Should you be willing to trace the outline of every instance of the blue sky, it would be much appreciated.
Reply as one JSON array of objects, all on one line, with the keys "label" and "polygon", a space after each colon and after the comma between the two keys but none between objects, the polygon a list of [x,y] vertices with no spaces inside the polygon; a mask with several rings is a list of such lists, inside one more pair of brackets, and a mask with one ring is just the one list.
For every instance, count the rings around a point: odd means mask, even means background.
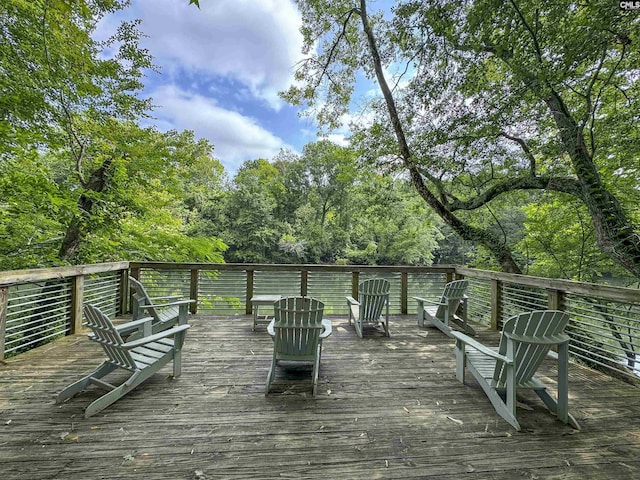
[{"label": "blue sky", "polygon": [[[119,19],[142,19],[141,29],[147,36],[141,45],[148,49],[161,69],[161,74],[150,73],[146,81],[145,94],[152,97],[157,108],[153,112],[155,125],[162,131],[192,129],[198,138],[205,137],[215,146],[214,156],[221,160],[229,174],[233,175],[243,161],[258,158],[272,159],[282,148],[300,152],[303,145],[316,139],[316,127],[309,118],[299,118],[297,109],[287,104],[278,97],[278,92],[287,88],[292,83],[295,65],[301,58],[302,39],[299,29],[301,21],[296,5],[290,0],[200,0],[200,9],[188,4],[187,0],[133,0],[129,8],[102,26],[113,29]],[[329,138],[340,143],[348,132],[345,128],[333,133]]]}]

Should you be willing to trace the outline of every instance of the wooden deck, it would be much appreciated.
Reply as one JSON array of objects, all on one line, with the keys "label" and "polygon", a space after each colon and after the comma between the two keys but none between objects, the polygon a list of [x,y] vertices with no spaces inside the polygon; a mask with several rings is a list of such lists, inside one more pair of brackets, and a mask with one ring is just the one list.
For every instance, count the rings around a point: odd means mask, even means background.
[{"label": "wooden deck", "polygon": [[[575,364],[570,367],[570,407],[583,429],[576,432],[553,417],[534,395],[520,398],[519,418],[524,431],[518,433],[499,417],[475,382],[464,386],[455,379],[454,343],[436,329],[418,329],[412,316],[392,317],[390,340],[376,333],[359,340],[344,318],[333,318],[334,332],[324,345],[318,397],[311,398],[308,372],[279,375],[274,394],[264,397],[264,383],[271,356],[271,341],[263,327],[252,333],[252,317],[192,317],[184,353],[183,376],[171,381],[169,367],[95,417],[83,419],[84,409],[97,395],[86,391],[60,406],[53,404],[57,391],[98,364],[102,358],[99,348],[81,336],[71,336],[0,364],[0,477],[4,479],[192,479],[325,478],[334,479],[411,478],[520,479],[605,479],[640,478],[640,390]],[[496,333],[482,332],[481,339],[496,338]],[[553,379],[552,366],[544,372]]]}]

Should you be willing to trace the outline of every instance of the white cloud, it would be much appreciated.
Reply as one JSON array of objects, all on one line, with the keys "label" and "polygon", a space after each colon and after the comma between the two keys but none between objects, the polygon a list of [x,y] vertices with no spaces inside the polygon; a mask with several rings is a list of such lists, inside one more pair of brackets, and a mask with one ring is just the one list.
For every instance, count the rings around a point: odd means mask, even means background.
[{"label": "white cloud", "polygon": [[301,57],[302,37],[298,30],[301,24],[300,13],[290,0],[206,0],[200,2],[201,9],[190,6],[186,0],[137,0],[132,3],[133,15],[144,19],[141,28],[149,37],[144,44],[162,67],[165,76],[185,68],[195,75],[213,75],[234,79],[246,85],[252,95],[261,99],[277,111],[284,104],[277,96],[277,92],[288,87],[293,80],[294,65]]},{"label": "white cloud", "polygon": [[346,147],[350,144],[349,140],[346,135],[340,134],[329,134],[323,137],[324,139],[331,141],[331,142],[341,146]]},{"label": "white cloud", "polygon": [[162,86],[151,94],[159,106],[153,114],[158,119],[153,123],[161,130],[175,129],[180,130],[193,130],[197,138],[206,138],[215,145],[214,156],[220,159],[229,173],[234,174],[243,161],[258,158],[272,159],[282,148],[294,149],[282,140],[260,126],[254,119],[217,106],[214,100],[170,86]]}]

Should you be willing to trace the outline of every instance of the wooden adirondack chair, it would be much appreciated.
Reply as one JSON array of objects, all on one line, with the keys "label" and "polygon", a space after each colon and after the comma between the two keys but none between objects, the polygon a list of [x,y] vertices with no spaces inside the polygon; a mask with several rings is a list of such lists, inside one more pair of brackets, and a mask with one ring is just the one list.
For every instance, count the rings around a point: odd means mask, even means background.
[{"label": "wooden adirondack chair", "polygon": [[330,320],[322,320],[324,304],[316,299],[305,297],[285,297],[274,303],[274,318],[266,328],[274,341],[273,357],[266,381],[265,396],[269,393],[275,374],[276,366],[282,361],[299,363],[300,362],[313,363],[312,377],[313,395],[316,394],[321,355],[322,341],[332,333],[332,326]]},{"label": "wooden adirondack chair", "polygon": [[[106,315],[93,305],[86,305],[83,310],[88,325],[93,333],[89,335],[89,339],[100,344],[108,358],[90,374],[66,387],[57,396],[56,403],[61,403],[93,384],[109,391],[90,404],[85,411],[85,417],[87,418],[101,411],[125,395],[154,374],[168,362],[173,361],[173,376],[178,377],[181,372],[181,352],[185,334],[190,325],[186,324],[167,329],[160,333],[152,334],[152,318],[139,319],[116,327]],[[117,387],[101,379],[118,368],[130,371],[132,375]],[[140,331],[140,338],[124,343],[121,335],[134,330]]]},{"label": "wooden adirondack chair", "polygon": [[129,280],[133,298],[132,313],[132,320],[144,317],[153,317],[152,329],[152,333],[157,333],[178,324],[179,325],[186,324],[188,315],[188,306],[195,301],[183,299],[179,296],[150,297],[142,284],[130,275]]},{"label": "wooden adirondack chair", "polygon": [[[348,295],[346,298],[349,311],[349,324],[353,321],[356,332],[359,337],[363,339],[363,328],[366,326],[375,326],[382,325],[385,335],[389,338],[389,299],[390,283],[385,279],[378,278],[363,281],[359,284],[358,301]],[[384,316],[382,313],[385,308]]]},{"label": "wooden adirondack chair", "polygon": [[413,297],[417,302],[417,324],[422,327],[426,320],[449,336],[451,336],[451,324],[454,324],[470,335],[476,335],[474,329],[467,324],[467,300],[466,291],[468,287],[468,280],[458,280],[447,283],[444,288],[441,298],[436,302],[420,297]]},{"label": "wooden adirondack chair", "polygon": [[[580,428],[576,420],[568,411],[568,346],[570,338],[564,331],[569,319],[566,313],[553,310],[526,312],[513,317],[505,322],[498,348],[490,348],[462,333],[453,330],[452,334],[456,340],[456,376],[463,384],[465,377],[465,367],[471,372],[485,392],[498,414],[519,431],[520,425],[516,418],[516,396],[518,389],[532,389],[543,401],[548,408],[562,421],[571,425],[576,429]],[[548,392],[546,386],[533,376],[553,345],[558,345],[557,359],[558,369],[558,396],[557,400]]]}]

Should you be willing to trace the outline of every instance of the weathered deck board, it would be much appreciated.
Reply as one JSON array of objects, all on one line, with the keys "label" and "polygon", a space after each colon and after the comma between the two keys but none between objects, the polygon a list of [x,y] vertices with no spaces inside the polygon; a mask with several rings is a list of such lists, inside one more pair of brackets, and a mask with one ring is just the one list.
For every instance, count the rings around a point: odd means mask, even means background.
[{"label": "weathered deck board", "polygon": [[[83,478],[208,479],[287,478],[369,478],[574,479],[640,478],[640,410],[639,389],[574,364],[570,369],[570,408],[584,429],[578,433],[555,419],[534,395],[523,395],[518,416],[524,431],[518,433],[498,416],[474,380],[463,386],[456,380],[452,341],[435,329],[419,329],[411,316],[392,318],[390,340],[377,332],[359,340],[344,318],[333,318],[334,332],[324,344],[318,397],[311,398],[309,372],[279,372],[272,396],[264,397],[264,383],[271,356],[271,341],[263,327],[253,333],[251,316],[232,317],[193,317],[185,346],[182,377],[170,381],[170,366],[97,416],[84,420],[84,409],[98,394],[91,391],[82,393],[60,407],[52,403],[59,389],[90,370],[102,360],[100,350],[82,336],[69,337],[0,364],[0,477],[5,480],[67,479],[77,475]],[[544,372],[552,382],[555,372],[549,362]],[[491,331],[482,338],[496,338]]]}]

